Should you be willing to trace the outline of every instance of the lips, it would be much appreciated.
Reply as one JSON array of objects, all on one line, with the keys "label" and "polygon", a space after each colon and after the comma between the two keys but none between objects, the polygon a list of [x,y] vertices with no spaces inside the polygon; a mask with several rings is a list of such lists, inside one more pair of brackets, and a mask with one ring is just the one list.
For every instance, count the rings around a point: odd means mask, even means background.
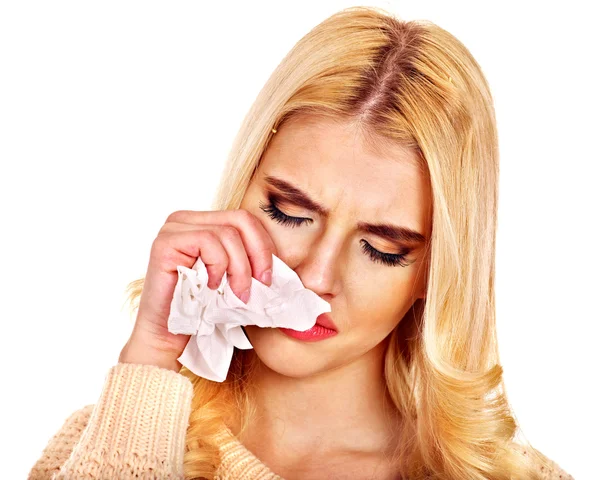
[{"label": "lips", "polygon": [[323,313],[317,317],[316,324],[320,325],[326,328],[337,331],[337,328],[328,313]]}]

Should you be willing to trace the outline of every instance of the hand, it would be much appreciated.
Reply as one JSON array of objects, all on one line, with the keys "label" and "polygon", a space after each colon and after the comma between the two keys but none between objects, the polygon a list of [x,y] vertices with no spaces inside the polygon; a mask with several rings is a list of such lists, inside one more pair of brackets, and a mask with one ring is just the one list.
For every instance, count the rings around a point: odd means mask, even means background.
[{"label": "hand", "polygon": [[153,364],[178,371],[181,366],[177,360],[187,344],[191,335],[173,334],[168,331],[168,320],[172,298],[178,278],[177,265],[191,268],[200,257],[208,271],[208,288],[217,289],[226,271],[231,289],[242,301],[247,302],[244,292],[249,293],[252,276],[266,285],[271,286],[272,254],[277,255],[275,244],[258,218],[244,209],[214,211],[176,211],[169,216],[153,242],[136,320],[132,333],[119,358],[119,362]]}]

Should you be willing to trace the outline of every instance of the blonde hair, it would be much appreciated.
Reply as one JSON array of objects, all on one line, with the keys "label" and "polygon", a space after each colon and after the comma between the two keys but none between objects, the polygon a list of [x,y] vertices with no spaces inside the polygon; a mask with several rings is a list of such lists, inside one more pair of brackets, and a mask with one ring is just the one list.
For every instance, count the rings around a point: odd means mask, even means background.
[{"label": "blonde hair", "polygon": [[[390,334],[383,372],[390,397],[404,419],[395,458],[404,478],[420,478],[488,480],[541,478],[538,472],[513,444],[519,428],[507,399],[497,345],[494,290],[499,160],[495,113],[489,86],[476,60],[457,38],[433,23],[423,20],[403,21],[384,9],[373,7],[349,7],[329,17],[304,36],[283,59],[259,93],[233,143],[212,208],[218,210],[237,209],[275,129],[299,114],[318,115],[333,119],[357,119],[362,132],[372,140],[383,139],[413,148],[426,167],[433,195],[432,228],[429,246],[427,293]],[[235,350],[227,380],[223,384],[199,378],[184,367],[179,371],[193,382],[194,395],[185,451],[185,478],[212,478],[220,461],[216,435],[220,432],[225,418],[236,417],[243,431],[255,411],[251,394],[253,364],[245,350]],[[129,283],[127,290],[132,311],[138,306],[144,278]],[[533,448],[542,463],[547,459]]]}]

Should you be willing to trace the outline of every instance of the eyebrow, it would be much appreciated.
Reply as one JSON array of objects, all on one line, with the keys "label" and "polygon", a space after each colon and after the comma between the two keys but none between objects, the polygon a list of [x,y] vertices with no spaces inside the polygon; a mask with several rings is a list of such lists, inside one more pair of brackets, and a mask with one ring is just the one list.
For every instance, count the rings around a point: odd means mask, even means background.
[{"label": "eyebrow", "polygon": [[[372,234],[393,242],[401,242],[415,244],[424,244],[427,240],[425,236],[419,232],[407,227],[395,225],[388,223],[380,223],[374,224],[360,221],[357,225],[358,230],[362,232]],[[300,207],[317,213],[325,217],[329,216],[330,211],[321,204],[310,198],[309,195],[291,183],[275,176],[267,175],[265,181],[284,195],[286,200]]]}]

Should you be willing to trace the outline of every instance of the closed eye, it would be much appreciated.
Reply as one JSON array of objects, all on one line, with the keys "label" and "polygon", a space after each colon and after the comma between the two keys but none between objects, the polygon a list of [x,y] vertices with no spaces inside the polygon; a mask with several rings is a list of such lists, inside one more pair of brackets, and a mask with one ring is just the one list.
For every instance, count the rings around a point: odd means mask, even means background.
[{"label": "closed eye", "polygon": [[266,213],[274,220],[281,224],[294,228],[305,223],[311,223],[314,221],[309,218],[294,217],[286,215],[278,209],[271,200],[267,205],[260,203],[260,208]]},{"label": "closed eye", "polygon": [[[381,252],[372,247],[366,240],[361,239],[361,248],[374,262],[384,264],[388,266],[400,266],[405,267],[411,264],[406,262],[406,258],[411,250],[401,254],[393,254]],[[271,199],[267,204],[260,202],[258,207],[262,210],[272,219],[278,223],[291,228],[312,223],[313,219],[301,217],[288,216],[278,209]]]}]

